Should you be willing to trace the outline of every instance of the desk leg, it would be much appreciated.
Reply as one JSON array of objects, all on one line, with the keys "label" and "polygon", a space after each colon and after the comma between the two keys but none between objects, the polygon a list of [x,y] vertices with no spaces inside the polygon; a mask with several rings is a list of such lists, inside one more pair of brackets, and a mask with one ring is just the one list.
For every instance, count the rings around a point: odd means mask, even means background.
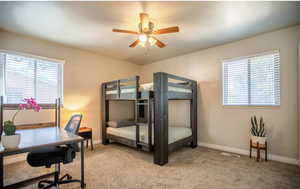
[{"label": "desk leg", "polygon": [[93,145],[93,141],[92,136],[90,140],[91,144],[91,150],[92,152],[94,148]]},{"label": "desk leg", "polygon": [[81,188],[83,189],[85,187],[84,178],[84,143],[85,142],[81,141]]},{"label": "desk leg", "polygon": [[4,169],[3,156],[4,155],[0,154],[0,188],[4,188]]}]

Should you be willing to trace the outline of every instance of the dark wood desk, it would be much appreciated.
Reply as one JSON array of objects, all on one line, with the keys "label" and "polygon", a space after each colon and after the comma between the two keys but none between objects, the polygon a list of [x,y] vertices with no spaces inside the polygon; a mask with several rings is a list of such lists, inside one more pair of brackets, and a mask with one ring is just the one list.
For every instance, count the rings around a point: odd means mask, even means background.
[{"label": "dark wood desk", "polygon": [[85,139],[86,141],[86,148],[88,148],[88,145],[90,139],[91,147],[91,151],[93,151],[93,143],[92,132],[92,128],[84,127],[80,127],[78,135]]},{"label": "dark wood desk", "polygon": [[17,149],[9,150],[4,149],[0,144],[0,188],[15,188],[18,186],[24,185],[25,182],[31,181],[31,182],[35,179],[39,179],[43,177],[52,175],[55,173],[46,174],[48,175],[43,175],[37,178],[28,179],[28,180],[13,184],[12,185],[4,186],[4,172],[3,157],[6,156],[12,155],[29,152],[43,147],[52,146],[57,146],[66,144],[70,144],[75,142],[80,143],[81,149],[81,188],[85,188],[84,179],[84,147],[83,143],[84,139],[83,138],[68,132],[63,129],[56,127],[52,127],[48,128],[43,128],[33,129],[19,130],[16,132],[21,134],[21,141],[19,146]]}]

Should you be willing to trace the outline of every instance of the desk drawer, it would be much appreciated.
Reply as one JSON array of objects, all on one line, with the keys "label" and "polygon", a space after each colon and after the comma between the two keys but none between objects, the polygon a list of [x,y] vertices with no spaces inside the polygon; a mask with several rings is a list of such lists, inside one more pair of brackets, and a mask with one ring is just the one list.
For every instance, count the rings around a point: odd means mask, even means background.
[{"label": "desk drawer", "polygon": [[79,133],[78,135],[86,139],[88,139],[92,138],[92,133],[90,132],[81,132],[83,133]]}]

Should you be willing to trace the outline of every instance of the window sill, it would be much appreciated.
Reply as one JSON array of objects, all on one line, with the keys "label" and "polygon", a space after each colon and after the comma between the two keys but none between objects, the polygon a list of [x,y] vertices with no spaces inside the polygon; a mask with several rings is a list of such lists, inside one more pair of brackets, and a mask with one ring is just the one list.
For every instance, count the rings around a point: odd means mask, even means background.
[{"label": "window sill", "polygon": [[52,127],[56,126],[55,123],[56,122],[50,122],[46,123],[40,123],[26,124],[18,125],[16,126],[17,130],[29,129],[42,128]]},{"label": "window sill", "polygon": [[[4,104],[3,107],[5,110],[18,110],[19,108],[19,104]],[[56,104],[39,104],[42,108],[43,109],[54,109],[56,108]]]},{"label": "window sill", "polygon": [[279,108],[282,106],[280,105],[222,105],[223,108]]}]

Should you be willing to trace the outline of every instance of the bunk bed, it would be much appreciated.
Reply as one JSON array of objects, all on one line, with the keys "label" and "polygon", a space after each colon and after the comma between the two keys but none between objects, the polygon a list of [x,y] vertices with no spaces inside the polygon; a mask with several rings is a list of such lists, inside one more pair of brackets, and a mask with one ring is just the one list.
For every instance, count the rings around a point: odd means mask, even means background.
[{"label": "bunk bed", "polygon": [[[140,85],[138,76],[102,83],[101,87],[102,103],[102,143],[105,145],[112,141],[127,145],[139,149],[147,151],[154,152],[154,163],[160,165],[168,164],[168,154],[173,151],[187,144],[193,148],[197,146],[197,82],[186,78],[162,72],[158,72],[153,74],[153,83],[149,83]],[[123,101],[121,100],[133,101],[135,105],[134,118],[133,124],[125,127],[110,127],[108,123],[110,122],[109,109],[109,102],[112,101]],[[168,100],[186,100],[190,101],[190,127],[179,127],[169,126],[168,121]]]}]

